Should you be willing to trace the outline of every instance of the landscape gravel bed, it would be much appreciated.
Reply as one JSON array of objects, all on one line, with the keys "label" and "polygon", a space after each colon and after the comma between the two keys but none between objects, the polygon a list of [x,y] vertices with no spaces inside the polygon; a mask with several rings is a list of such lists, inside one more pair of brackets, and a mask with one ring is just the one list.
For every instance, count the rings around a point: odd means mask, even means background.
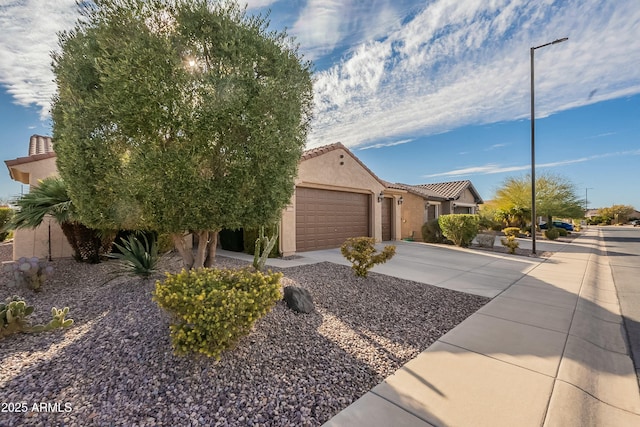
[{"label": "landscape gravel bed", "polygon": [[[115,268],[113,261],[92,265],[66,260],[53,261],[55,271],[40,293],[20,289],[19,293],[35,306],[34,322],[47,322],[52,307],[68,306],[75,323],[70,329],[38,334],[15,334],[0,341],[0,402],[4,411],[0,415],[0,426],[34,425],[95,426],[319,426],[346,407],[490,300],[486,298],[372,273],[365,279],[356,277],[349,267],[325,263],[283,269],[283,284],[304,287],[313,295],[316,311],[309,314],[296,314],[280,301],[271,312],[257,322],[251,334],[241,340],[235,348],[224,353],[220,361],[198,356],[175,356],[172,351],[168,328],[170,317],[151,300],[154,281],[135,278],[118,278],[109,282],[109,272]],[[217,267],[239,267],[247,264],[234,259],[217,257]],[[181,264],[174,256],[164,261],[162,271],[178,271]],[[5,273],[0,278],[0,295],[3,299],[15,291],[6,287],[7,277]],[[35,405],[48,411],[33,411]]]}]

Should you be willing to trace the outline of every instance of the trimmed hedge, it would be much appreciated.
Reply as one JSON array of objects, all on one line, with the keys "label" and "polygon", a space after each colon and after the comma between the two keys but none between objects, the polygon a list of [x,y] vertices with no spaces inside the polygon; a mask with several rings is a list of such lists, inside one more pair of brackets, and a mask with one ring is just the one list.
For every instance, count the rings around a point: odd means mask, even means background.
[{"label": "trimmed hedge", "polygon": [[282,298],[280,280],[283,274],[254,272],[247,269],[236,270],[228,269],[211,269],[204,268],[188,271],[184,270],[177,274],[168,274],[164,282],[157,281],[153,298],[159,305],[173,315],[174,320],[170,327],[171,339],[176,354],[195,352],[219,359],[222,352],[235,344],[241,336],[248,335],[255,321],[270,311],[278,300]]},{"label": "trimmed hedge", "polygon": [[439,224],[438,219],[433,219],[424,223],[421,230],[422,234],[423,241],[427,243],[445,243],[446,239],[443,235]]},{"label": "trimmed hedge", "polygon": [[544,231],[544,234],[547,239],[551,240],[555,240],[559,237],[560,233],[558,230],[558,228],[552,228]]},{"label": "trimmed hedge", "polygon": [[470,245],[472,241],[478,233],[479,225],[479,220],[478,215],[468,214],[451,214],[447,215],[443,215],[438,218],[438,222],[443,235],[445,237],[453,242],[457,246],[466,247]]},{"label": "trimmed hedge", "polygon": [[506,237],[507,236],[519,237],[520,233],[520,228],[516,227],[507,227],[502,230]]}]

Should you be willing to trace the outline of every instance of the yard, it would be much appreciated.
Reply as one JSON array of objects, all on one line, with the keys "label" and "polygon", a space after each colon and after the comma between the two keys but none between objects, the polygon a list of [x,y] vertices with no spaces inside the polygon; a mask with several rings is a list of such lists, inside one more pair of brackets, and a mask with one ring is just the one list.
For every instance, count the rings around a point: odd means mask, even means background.
[{"label": "yard", "polygon": [[[15,334],[4,339],[0,348],[0,394],[2,402],[26,403],[30,411],[34,403],[59,403],[60,413],[2,413],[2,425],[274,425],[319,426],[354,401],[487,302],[485,298],[373,273],[366,279],[356,279],[349,267],[326,263],[283,269],[283,284],[308,288],[314,298],[316,312],[306,315],[293,313],[282,301],[256,324],[252,333],[241,340],[235,349],[225,352],[219,362],[199,356],[180,357],[173,354],[169,338],[169,316],[150,300],[154,280],[145,283],[136,278],[121,278],[108,282],[108,272],[114,269],[113,261],[90,265],[64,259],[52,262],[56,271],[39,295],[25,289],[18,292],[37,309],[32,316],[36,322],[45,322],[52,306],[68,306],[75,323],[69,330],[38,334]],[[162,271],[177,271],[181,262],[178,257],[163,260]],[[244,267],[242,261],[217,257],[218,267]],[[3,298],[9,293],[3,276]]]}]

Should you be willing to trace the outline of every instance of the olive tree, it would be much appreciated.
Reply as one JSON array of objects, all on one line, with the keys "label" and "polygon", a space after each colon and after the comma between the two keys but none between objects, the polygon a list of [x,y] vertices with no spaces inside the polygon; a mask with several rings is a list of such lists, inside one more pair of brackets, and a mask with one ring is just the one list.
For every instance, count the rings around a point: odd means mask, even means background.
[{"label": "olive tree", "polygon": [[[552,224],[553,216],[576,218],[583,216],[583,201],[578,197],[575,185],[565,177],[549,173],[539,175],[536,180],[536,210],[539,215],[547,217],[548,224]],[[522,221],[526,215],[530,215],[531,209],[531,179],[530,174],[522,177],[510,177],[506,179],[496,193],[495,202],[500,209],[518,222]]]},{"label": "olive tree", "polygon": [[[286,33],[268,31],[264,17],[250,17],[234,3],[199,0],[101,0],[83,3],[83,16],[72,31],[59,34],[60,51],[52,56],[58,92],[52,107],[53,131],[59,169],[82,222],[95,228],[151,229],[171,234],[187,268],[213,264],[218,231],[223,228],[254,227],[273,223],[292,196],[299,158],[305,143],[311,114],[312,90],[310,64],[304,60]],[[188,250],[183,235],[191,231],[200,238],[196,257]]]}]

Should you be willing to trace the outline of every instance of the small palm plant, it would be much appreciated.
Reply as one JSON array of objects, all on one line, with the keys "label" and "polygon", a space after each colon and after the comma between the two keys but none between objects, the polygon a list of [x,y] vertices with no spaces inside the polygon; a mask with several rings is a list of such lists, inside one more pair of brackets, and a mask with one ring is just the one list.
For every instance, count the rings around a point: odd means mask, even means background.
[{"label": "small palm plant", "polygon": [[152,238],[150,242],[145,233],[140,233],[142,241],[133,233],[126,238],[121,238],[122,245],[115,243],[113,244],[121,253],[113,253],[108,256],[111,258],[117,259],[122,269],[115,271],[116,277],[124,275],[139,276],[146,279],[156,272],[159,259],[158,248],[156,241]]},{"label": "small palm plant", "polygon": [[13,229],[36,228],[41,225],[46,215],[50,215],[60,226],[74,252],[74,258],[79,261],[86,261],[95,263],[99,262],[100,254],[107,252],[110,248],[113,237],[113,233],[107,230],[101,231],[89,228],[79,221],[64,181],[58,177],[49,177],[42,180],[27,193],[15,201],[18,209],[5,229]]}]

